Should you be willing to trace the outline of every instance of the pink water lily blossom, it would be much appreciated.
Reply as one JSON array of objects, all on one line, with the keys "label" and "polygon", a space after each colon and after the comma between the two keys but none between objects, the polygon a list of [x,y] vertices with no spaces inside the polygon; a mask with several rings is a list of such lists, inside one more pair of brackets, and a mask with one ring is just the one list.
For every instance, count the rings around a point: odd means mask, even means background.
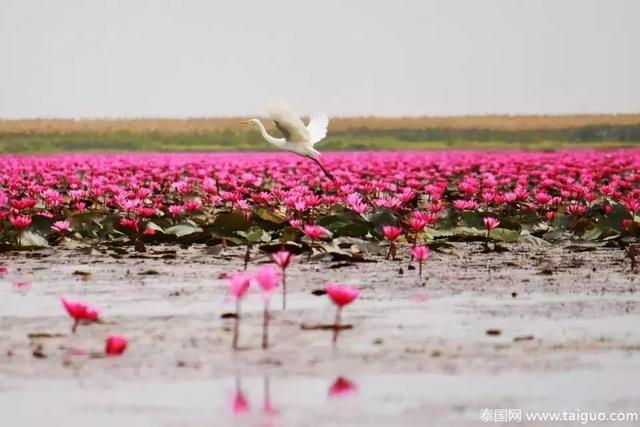
[{"label": "pink water lily blossom", "polygon": [[[380,231],[380,220],[389,224],[406,224],[407,240],[418,246],[425,228],[441,229],[469,226],[468,220],[477,216],[514,219],[526,228],[546,221],[551,228],[566,228],[565,218],[604,225],[603,217],[616,218],[613,231],[621,231],[622,219],[637,219],[640,208],[637,165],[640,161],[640,150],[580,150],[545,152],[504,151],[390,152],[328,153],[322,158],[329,169],[340,171],[338,183],[327,182],[317,175],[317,168],[292,156],[268,153],[66,154],[46,156],[4,156],[0,181],[0,245],[18,246],[29,229],[30,244],[44,239],[57,221],[84,222],[84,217],[70,218],[80,212],[90,212],[96,219],[74,229],[73,239],[102,239],[106,241],[123,232],[129,236],[136,250],[142,250],[154,229],[165,241],[174,243],[185,239],[177,234],[202,226],[202,218],[216,219],[216,225],[206,223],[205,227],[226,228],[225,217],[240,214],[249,228],[269,222],[266,232],[271,237],[299,241],[303,232],[315,247],[320,240],[332,240],[333,234],[318,228],[322,223],[339,238],[392,239]],[[640,232],[636,226],[630,226],[627,237],[637,238]],[[182,225],[180,233],[162,232],[173,225]],[[103,226],[101,234],[94,229],[96,222]],[[574,227],[573,233],[583,233],[584,227]]]},{"label": "pink water lily blossom", "polygon": [[63,220],[65,221],[55,221],[51,227],[52,229],[53,230],[59,233],[63,233],[69,230],[71,225],[69,221],[67,220]]},{"label": "pink water lily blossom", "polygon": [[262,289],[264,298],[263,325],[262,348],[265,349],[269,347],[269,340],[268,329],[270,316],[269,311],[269,301],[272,291],[277,287],[280,280],[280,272],[270,265],[265,265],[256,273],[255,278],[259,285]]},{"label": "pink water lily blossom", "polygon": [[230,288],[231,295],[237,299],[243,298],[249,290],[251,281],[251,275],[244,272],[238,272],[231,275],[228,280]]},{"label": "pink water lily blossom", "polygon": [[234,350],[238,350],[239,331],[241,315],[241,300],[247,293],[250,287],[252,276],[244,272],[238,272],[231,275],[228,280],[231,294],[234,297],[236,305],[236,309],[233,332],[232,347]]},{"label": "pink water lily blossom", "polygon": [[69,315],[74,321],[72,328],[72,333],[75,333],[80,322],[94,322],[98,320],[100,312],[98,309],[82,302],[67,299],[63,296],[61,299],[63,306]]},{"label": "pink water lily blossom", "polygon": [[263,265],[260,269],[255,275],[255,279],[265,295],[266,300],[270,296],[272,291],[277,287],[280,280],[280,272],[271,266],[269,265]]},{"label": "pink water lily blossom", "polygon": [[384,227],[383,225],[383,234],[385,238],[391,242],[395,241],[403,232],[403,229],[399,227],[389,225],[385,225]]},{"label": "pink water lily blossom", "polygon": [[327,229],[321,226],[317,225],[305,225],[303,230],[305,235],[313,241],[317,240],[326,236],[329,234]]},{"label": "pink water lily blossom", "polygon": [[14,216],[10,217],[10,220],[11,224],[19,230],[22,230],[26,228],[32,223],[32,219],[30,216],[26,215],[16,215],[18,216]]},{"label": "pink water lily blossom", "polygon": [[399,227],[388,225],[383,225],[383,234],[386,239],[390,242],[389,248],[386,255],[386,259],[390,258],[394,259],[396,258],[397,248],[395,242],[396,239],[403,233],[403,229]]},{"label": "pink water lily blossom", "polygon": [[329,284],[324,288],[332,302],[340,308],[341,308],[351,303],[359,296],[360,290],[357,288],[348,287],[348,286],[340,284]]},{"label": "pink water lily blossom", "polygon": [[279,266],[281,270],[282,286],[282,307],[284,311],[286,308],[286,298],[287,294],[286,281],[286,270],[295,257],[291,252],[290,252],[283,249],[271,255],[272,260]]},{"label": "pink water lily blossom", "polygon": [[424,261],[430,257],[430,252],[428,247],[423,245],[419,245],[412,248],[411,253],[413,259],[419,262],[419,276],[422,277],[423,265]]},{"label": "pink water lily blossom", "polygon": [[359,295],[360,291],[359,289],[336,283],[330,283],[325,286],[325,290],[330,299],[337,307],[336,315],[333,327],[334,330],[333,339],[334,346],[337,343],[338,335],[341,325],[341,314],[344,307],[352,303]]},{"label": "pink water lily blossom", "polygon": [[483,222],[487,230],[487,237],[490,237],[491,230],[495,229],[496,228],[500,225],[500,221],[497,219],[493,217],[483,217]]},{"label": "pink water lily blossom", "polygon": [[283,270],[287,268],[291,262],[295,257],[292,253],[283,249],[279,251],[272,254],[271,257],[274,262]]},{"label": "pink water lily blossom", "polygon": [[105,344],[105,354],[112,356],[120,355],[127,349],[128,342],[125,338],[119,335],[111,335],[106,339]]}]

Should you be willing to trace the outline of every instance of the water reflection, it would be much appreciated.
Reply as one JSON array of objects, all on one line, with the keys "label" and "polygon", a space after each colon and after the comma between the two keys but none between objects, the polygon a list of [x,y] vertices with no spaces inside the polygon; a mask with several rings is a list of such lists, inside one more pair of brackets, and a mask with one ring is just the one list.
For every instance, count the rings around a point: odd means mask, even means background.
[{"label": "water reflection", "polygon": [[231,409],[233,416],[239,416],[243,414],[248,413],[250,408],[248,399],[245,396],[242,390],[241,379],[240,377],[236,377],[235,388],[232,398]]},{"label": "water reflection", "polygon": [[19,282],[15,282],[12,284],[12,288],[19,293],[23,295],[24,295],[30,290],[31,286],[31,282],[25,281],[17,281]]},{"label": "water reflection", "polygon": [[336,398],[354,395],[358,393],[358,388],[356,384],[345,377],[339,376],[333,383],[330,387],[328,393],[329,398]]},{"label": "water reflection", "polygon": [[273,406],[271,401],[270,384],[270,379],[268,375],[265,375],[263,379],[263,403],[262,410],[264,415],[271,416],[275,416],[278,414],[278,410]]},{"label": "water reflection", "polygon": [[[274,425],[275,419],[281,415],[280,409],[273,404],[272,386],[271,376],[266,374],[262,376],[261,406],[254,411],[251,402],[251,395],[260,393],[260,388],[255,382],[246,384],[249,387],[244,388],[241,376],[237,376],[235,380],[233,392],[231,393],[230,406],[231,413],[234,417],[238,417],[252,414],[262,421],[261,426],[270,426]],[[338,376],[330,385],[326,393],[330,399],[337,399],[357,395],[359,391],[358,386],[351,380],[343,376]],[[248,394],[245,390],[249,390]]]}]

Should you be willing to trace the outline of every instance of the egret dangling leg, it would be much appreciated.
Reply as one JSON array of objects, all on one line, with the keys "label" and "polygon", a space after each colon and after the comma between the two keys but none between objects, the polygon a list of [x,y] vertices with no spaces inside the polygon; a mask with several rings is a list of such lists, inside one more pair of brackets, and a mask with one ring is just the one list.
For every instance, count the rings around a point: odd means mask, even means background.
[{"label": "egret dangling leg", "polygon": [[314,161],[321,169],[326,176],[328,178],[334,182],[336,182],[336,180],[334,176],[329,172],[326,169],[321,163],[319,160],[313,157],[306,157]]},{"label": "egret dangling leg", "polygon": [[282,138],[275,137],[268,134],[263,124],[257,119],[251,119],[246,122],[252,124],[258,128],[263,138],[269,143],[283,150],[292,152],[312,160],[317,163],[327,177],[335,182],[333,175],[327,171],[317,158],[320,154],[314,147],[315,144],[325,138],[329,121],[328,117],[323,114],[312,118],[306,126],[300,118],[290,107],[281,103],[277,103],[272,105],[269,110],[269,114],[275,125],[282,134]]}]

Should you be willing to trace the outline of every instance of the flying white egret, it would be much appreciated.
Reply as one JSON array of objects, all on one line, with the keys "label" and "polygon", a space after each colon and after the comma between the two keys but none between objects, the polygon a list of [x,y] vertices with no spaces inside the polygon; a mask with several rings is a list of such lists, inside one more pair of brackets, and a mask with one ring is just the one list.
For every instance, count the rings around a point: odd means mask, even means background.
[{"label": "flying white egret", "polygon": [[320,153],[313,146],[326,137],[329,120],[328,116],[323,113],[312,118],[306,126],[301,119],[290,106],[278,102],[272,104],[269,109],[269,116],[284,137],[277,138],[268,134],[264,126],[261,121],[255,118],[251,119],[246,122],[255,126],[259,129],[263,138],[269,143],[283,150],[295,153],[316,162],[328,178],[335,181],[335,179],[332,174],[328,172],[318,159]]}]

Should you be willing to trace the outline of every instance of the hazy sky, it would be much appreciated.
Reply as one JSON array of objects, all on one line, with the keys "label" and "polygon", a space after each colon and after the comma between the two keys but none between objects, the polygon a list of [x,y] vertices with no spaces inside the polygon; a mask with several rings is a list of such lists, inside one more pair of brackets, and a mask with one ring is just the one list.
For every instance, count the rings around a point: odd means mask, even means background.
[{"label": "hazy sky", "polygon": [[260,113],[268,101],[277,97],[291,102],[302,114],[323,111],[331,115],[422,115],[508,113],[640,112],[640,0],[415,0],[411,1],[339,0],[172,1],[154,0],[0,0],[0,117],[96,117],[241,115]]}]

